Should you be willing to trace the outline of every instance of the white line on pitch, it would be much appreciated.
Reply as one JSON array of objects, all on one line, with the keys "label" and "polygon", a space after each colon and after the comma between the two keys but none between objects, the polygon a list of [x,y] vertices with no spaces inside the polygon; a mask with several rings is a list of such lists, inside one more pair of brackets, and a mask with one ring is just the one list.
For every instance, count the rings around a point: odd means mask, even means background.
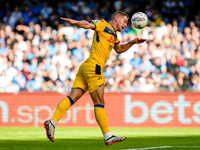
[{"label": "white line on pitch", "polygon": [[200,146],[159,146],[157,147],[151,147],[141,148],[127,149],[123,149],[126,150],[143,150],[156,149],[169,148],[200,148]]}]

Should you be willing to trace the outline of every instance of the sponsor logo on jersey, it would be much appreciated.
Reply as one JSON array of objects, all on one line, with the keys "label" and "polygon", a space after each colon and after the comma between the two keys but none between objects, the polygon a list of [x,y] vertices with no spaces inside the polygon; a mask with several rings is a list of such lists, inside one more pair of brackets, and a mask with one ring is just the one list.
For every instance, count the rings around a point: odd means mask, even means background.
[{"label": "sponsor logo on jersey", "polygon": [[115,42],[114,38],[113,37],[112,35],[109,40],[106,41],[110,41],[109,42],[114,44]]},{"label": "sponsor logo on jersey", "polygon": [[95,20],[94,22],[95,24],[99,23],[99,20]]}]

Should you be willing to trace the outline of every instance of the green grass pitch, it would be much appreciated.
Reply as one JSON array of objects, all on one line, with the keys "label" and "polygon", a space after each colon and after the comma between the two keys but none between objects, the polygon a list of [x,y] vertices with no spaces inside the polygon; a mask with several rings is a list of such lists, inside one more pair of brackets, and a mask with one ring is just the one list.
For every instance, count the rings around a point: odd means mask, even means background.
[{"label": "green grass pitch", "polygon": [[109,146],[105,146],[101,132],[99,128],[59,128],[61,127],[56,128],[55,137],[55,142],[53,143],[46,138],[45,129],[41,127],[37,128],[25,127],[0,127],[0,149],[3,150],[11,149],[16,150],[32,150],[30,149],[39,150],[146,150],[150,149],[169,150],[187,150],[200,149],[200,128],[110,128],[112,134],[119,136],[127,136],[127,139],[125,141]]}]

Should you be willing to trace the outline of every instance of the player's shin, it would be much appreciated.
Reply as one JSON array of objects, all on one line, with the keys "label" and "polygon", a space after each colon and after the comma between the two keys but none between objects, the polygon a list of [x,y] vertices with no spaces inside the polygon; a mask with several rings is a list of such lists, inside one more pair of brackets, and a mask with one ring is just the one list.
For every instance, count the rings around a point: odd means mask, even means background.
[{"label": "player's shin", "polygon": [[95,104],[94,107],[95,116],[96,120],[100,127],[102,131],[104,138],[105,139],[106,139],[112,136],[112,134],[110,132],[108,125],[106,113],[104,107],[104,105],[99,104]]},{"label": "player's shin", "polygon": [[68,96],[60,102],[57,107],[52,118],[51,117],[51,121],[54,125],[54,127],[57,123],[63,116],[67,111],[74,103],[74,102],[70,96]]}]

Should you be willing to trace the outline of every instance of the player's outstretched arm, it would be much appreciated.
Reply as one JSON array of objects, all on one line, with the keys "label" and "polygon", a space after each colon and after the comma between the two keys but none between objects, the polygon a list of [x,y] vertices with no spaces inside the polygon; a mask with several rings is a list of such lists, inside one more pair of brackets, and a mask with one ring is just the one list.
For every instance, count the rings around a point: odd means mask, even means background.
[{"label": "player's outstretched arm", "polygon": [[144,42],[148,39],[136,38],[133,40],[132,40],[125,44],[115,44],[114,48],[115,50],[118,54],[126,51],[134,44],[139,44]]},{"label": "player's outstretched arm", "polygon": [[72,19],[60,17],[60,19],[68,22],[72,24],[74,24],[78,26],[79,27],[86,29],[94,29],[95,27],[95,25],[91,23],[90,23],[87,21],[80,21]]}]

